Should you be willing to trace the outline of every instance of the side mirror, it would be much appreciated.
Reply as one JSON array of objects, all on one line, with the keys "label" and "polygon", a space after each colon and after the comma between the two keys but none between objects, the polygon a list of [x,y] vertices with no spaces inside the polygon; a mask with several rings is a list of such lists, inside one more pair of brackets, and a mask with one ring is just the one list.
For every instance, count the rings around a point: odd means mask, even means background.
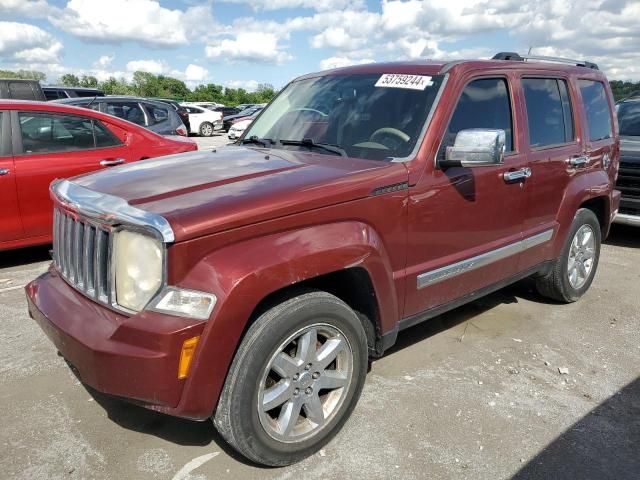
[{"label": "side mirror", "polygon": [[450,146],[446,148],[445,159],[439,162],[440,168],[447,168],[456,166],[469,167],[492,166],[499,165],[503,163],[505,149],[505,131],[496,129],[467,129],[459,131],[456,136],[454,146]]}]

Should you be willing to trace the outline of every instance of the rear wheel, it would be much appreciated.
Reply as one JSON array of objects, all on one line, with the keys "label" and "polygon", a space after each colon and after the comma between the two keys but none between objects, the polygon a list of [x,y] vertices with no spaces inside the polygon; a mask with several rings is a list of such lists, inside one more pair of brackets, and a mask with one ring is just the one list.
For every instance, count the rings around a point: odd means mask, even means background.
[{"label": "rear wheel", "polygon": [[579,209],[575,216],[560,257],[554,263],[549,273],[537,279],[536,284],[539,293],[555,300],[568,303],[578,300],[589,288],[593,280],[598,264],[601,245],[601,229],[597,217],[590,209]]},{"label": "rear wheel", "polygon": [[200,135],[205,136],[212,136],[214,132],[214,129],[213,125],[209,122],[203,122],[200,126],[199,131]]},{"label": "rear wheel", "polygon": [[264,465],[281,466],[296,462],[316,452],[337,433],[349,416],[359,397],[365,379],[367,364],[367,345],[364,330],[355,312],[335,296],[322,292],[311,292],[290,299],[272,308],[259,317],[246,333],[232,364],[213,420],[216,427],[227,442],[243,455],[253,461]]}]

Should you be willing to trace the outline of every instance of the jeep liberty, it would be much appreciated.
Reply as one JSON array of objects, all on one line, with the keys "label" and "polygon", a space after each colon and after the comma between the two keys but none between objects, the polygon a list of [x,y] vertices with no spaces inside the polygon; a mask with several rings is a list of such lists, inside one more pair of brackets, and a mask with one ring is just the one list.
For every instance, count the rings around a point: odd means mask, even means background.
[{"label": "jeep liberty", "polygon": [[352,412],[363,388],[369,359],[382,356],[402,330],[524,278],[534,277],[540,294],[559,302],[575,302],[589,289],[597,269],[601,245],[616,214],[621,194],[614,189],[619,159],[619,142],[612,94],[605,76],[592,63],[501,54],[484,61],[414,62],[361,65],[306,75],[291,81],[261,113],[235,145],[149,160],[51,184],[55,220],[52,267],[26,287],[30,313],[84,382],[99,391],[130,400],[162,413],[198,420],[210,420],[230,445],[253,462],[273,466],[291,464],[316,452],[338,432]]}]

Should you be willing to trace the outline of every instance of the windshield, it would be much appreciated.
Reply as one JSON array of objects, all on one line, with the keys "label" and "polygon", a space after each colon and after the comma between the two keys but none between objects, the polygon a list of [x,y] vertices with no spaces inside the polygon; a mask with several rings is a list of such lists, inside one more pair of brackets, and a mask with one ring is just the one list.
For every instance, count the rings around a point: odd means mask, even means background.
[{"label": "windshield", "polygon": [[319,148],[313,152],[337,155],[336,151],[343,151],[347,156],[375,160],[408,157],[418,141],[444,76],[435,76],[382,74],[341,75],[339,76],[324,76],[293,82],[277,97],[247,131],[245,139],[259,139],[273,148],[311,148],[321,145],[329,145],[338,148],[333,150]]},{"label": "windshield", "polygon": [[623,136],[640,136],[640,101],[635,101],[631,102],[620,103],[617,107],[617,111],[619,126],[619,133]]}]

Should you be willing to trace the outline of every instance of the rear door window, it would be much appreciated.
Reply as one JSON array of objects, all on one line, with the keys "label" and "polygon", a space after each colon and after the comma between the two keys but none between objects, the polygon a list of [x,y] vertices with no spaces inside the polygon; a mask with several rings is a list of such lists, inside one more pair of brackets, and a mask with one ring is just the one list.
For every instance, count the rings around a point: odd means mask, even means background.
[{"label": "rear door window", "polygon": [[509,152],[513,151],[512,113],[507,81],[503,78],[485,78],[471,81],[464,89],[457,104],[438,154],[438,159],[444,159],[446,147],[454,145],[457,133],[462,130],[479,128],[492,129],[500,129],[505,131],[505,150]]},{"label": "rear door window", "polygon": [[169,118],[169,112],[167,108],[153,105],[149,104],[145,104],[145,107],[148,113],[152,124],[156,124],[167,121]]},{"label": "rear door window", "polygon": [[24,154],[40,153],[49,153],[111,147],[121,145],[120,140],[106,127],[100,121],[85,117],[72,115],[32,112],[19,112],[19,120]]},{"label": "rear door window", "polygon": [[16,99],[29,100],[38,100],[30,83],[24,82],[9,82],[8,86],[9,90],[10,98]]},{"label": "rear door window", "polygon": [[116,116],[142,126],[146,126],[145,114],[139,104],[135,102],[109,102],[107,104],[106,113]]},{"label": "rear door window", "polygon": [[522,83],[525,99],[529,132],[529,145],[534,148],[565,144],[574,140],[574,132],[572,110],[565,80],[549,78],[523,78]]},{"label": "rear door window", "polygon": [[611,117],[605,88],[602,82],[589,80],[579,80],[578,82],[587,117],[590,142],[611,138],[613,131]]},{"label": "rear door window", "polygon": [[23,112],[19,112],[19,119],[23,148],[23,152],[27,154],[34,153],[44,153],[90,149],[94,148],[94,141],[93,128],[91,119],[79,116],[58,114]]}]

